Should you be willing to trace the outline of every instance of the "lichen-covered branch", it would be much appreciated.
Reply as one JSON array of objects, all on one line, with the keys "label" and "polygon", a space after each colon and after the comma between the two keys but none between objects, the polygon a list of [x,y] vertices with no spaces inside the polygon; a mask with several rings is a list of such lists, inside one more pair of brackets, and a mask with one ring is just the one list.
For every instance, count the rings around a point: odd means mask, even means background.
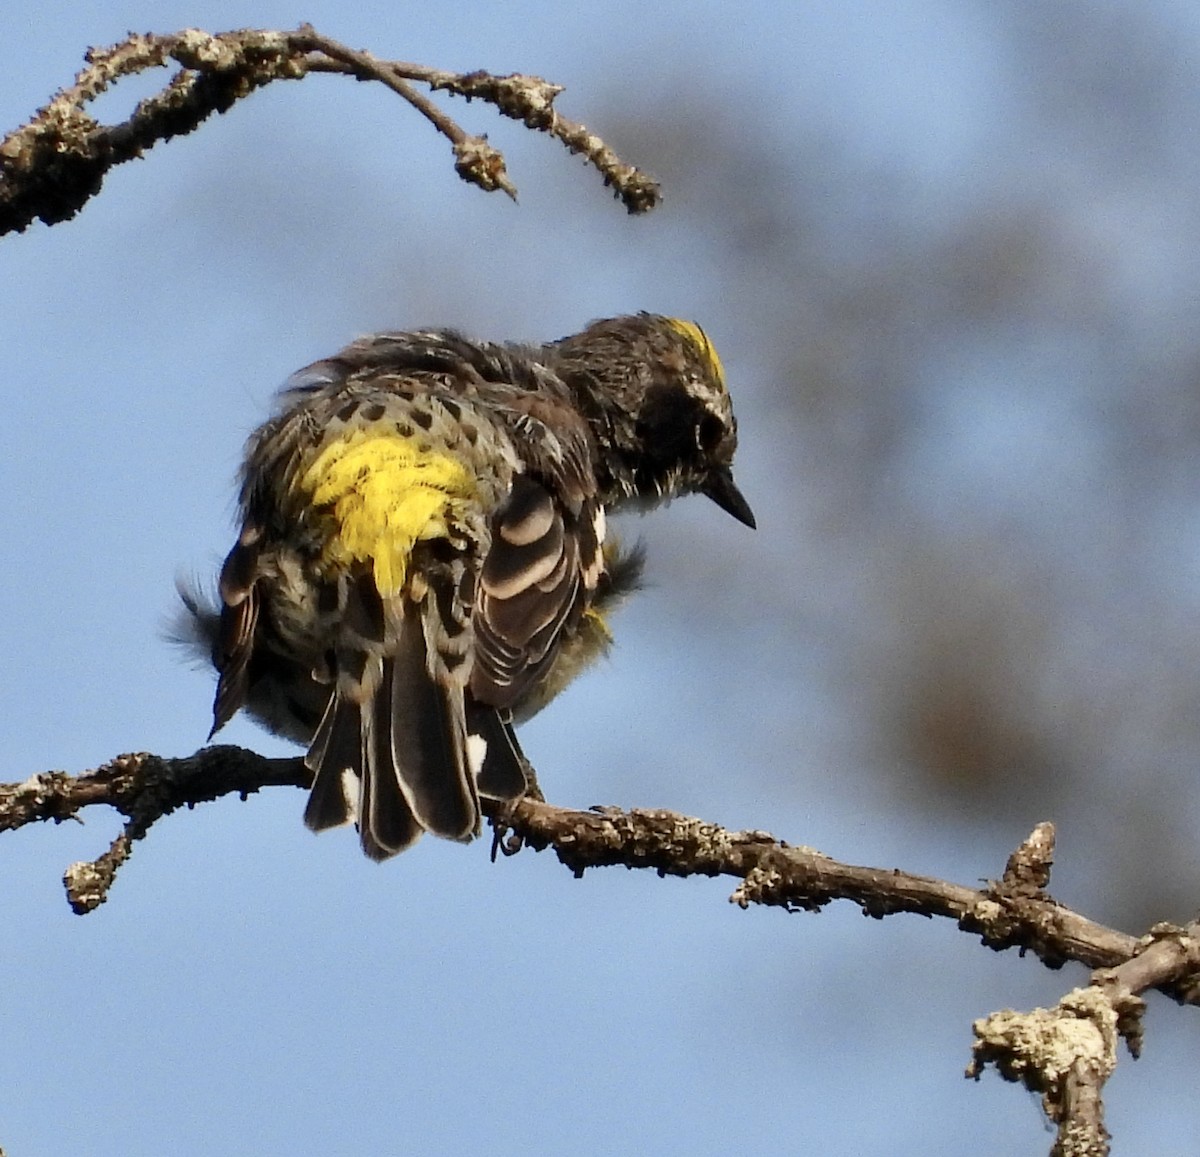
[{"label": "lichen-covered branch", "polygon": [[[58,92],[31,120],[0,141],[0,234],[22,230],[36,219],[51,225],[74,216],[99,189],[105,175],[113,166],[137,157],[157,143],[191,131],[214,113],[221,113],[262,86],[278,80],[299,80],[313,72],[336,73],[384,84],[422,115],[451,143],[458,175],[486,190],[501,190],[515,197],[502,154],[481,135],[469,134],[415,85],[489,103],[502,114],[549,135],[590,162],[632,214],[650,210],[661,200],[657,182],[621,160],[596,134],[558,114],[553,105],[562,88],[532,75],[495,76],[482,72],[458,74],[402,62],[382,60],[368,52],[351,49],[304,25],[292,32],[246,29],[217,34],[191,29],[168,35],[133,34],[115,46],[86,53],[86,65],[72,85]],[[122,78],[158,67],[178,68],[159,92],[140,102],[126,120],[105,125],[88,113],[87,105]]]},{"label": "lichen-covered branch", "polygon": [[1200,922],[1183,927],[1157,924],[1135,946],[1133,954],[1120,965],[1095,970],[1089,985],[1066,994],[1053,1009],[1038,1009],[1025,1013],[1004,1009],[974,1023],[974,1055],[966,1075],[977,1080],[989,1063],[1006,1079],[1021,1083],[1042,1097],[1043,1107],[1058,1133],[1050,1157],[1101,1157],[1108,1154],[1110,1137],[1104,1122],[1103,1087],[1117,1065],[1117,1039],[1124,1039],[1132,1056],[1140,1056],[1142,1038],[1143,992],[1158,988],[1182,1003],[1196,1003],[1200,982]]},{"label": "lichen-covered branch", "polygon": [[[1101,1092],[1115,1065],[1117,1038],[1124,1038],[1135,1057],[1141,1046],[1142,993],[1156,988],[1180,1003],[1200,1004],[1200,925],[1158,925],[1142,940],[1097,923],[1056,903],[1046,892],[1054,850],[1054,827],[1040,823],[1009,859],[1002,877],[981,890],[908,872],[841,863],[811,848],[792,846],[762,831],[736,831],[666,810],[567,809],[528,797],[512,805],[486,804],[495,832],[493,848],[511,854],[523,848],[550,849],[577,877],[596,867],[649,868],[664,876],[728,876],[738,881],[730,899],[743,908],[758,904],[812,912],[835,900],[849,900],[875,919],[901,912],[949,918],[997,951],[1013,946],[1035,954],[1052,969],[1074,960],[1095,968],[1090,985],[1070,991],[1054,1009],[1020,1013],[1005,1009],[975,1023],[974,1058],[967,1075],[978,1078],[987,1065],[1040,1094],[1058,1133],[1053,1154],[1063,1157],[1108,1153]],[[105,901],[118,869],[156,821],[176,810],[235,793],[243,798],[270,786],[307,787],[311,778],[301,759],[268,759],[241,748],[218,745],[177,760],[143,753],[122,756],[79,776],[47,771],[19,783],[0,784],[0,833],[41,821],[61,822],[96,804],[108,804],[127,818],[123,829],[97,860],[73,864],[64,874],[68,899],[75,912],[86,913]]]},{"label": "lichen-covered branch", "polygon": [[[730,899],[744,908],[754,903],[812,912],[835,900],[849,900],[876,919],[901,912],[949,918],[996,950],[1015,947],[1034,953],[1052,968],[1075,960],[1094,968],[1114,968],[1132,960],[1140,949],[1137,938],[1099,924],[1058,904],[1043,891],[1053,853],[1053,827],[1042,823],[1013,855],[1001,879],[979,889],[892,869],[845,864],[812,849],[790,845],[762,831],[736,831],[666,810],[569,809],[527,798],[514,806],[488,805],[500,848],[515,844],[552,851],[579,877],[589,868],[618,865],[653,869],[661,875],[727,876],[739,881]],[[300,759],[267,759],[240,748],[216,745],[179,760],[142,753],[125,755],[79,777],[53,771],[0,787],[0,833],[42,820],[62,821],[95,804],[109,804],[127,818],[126,838],[139,840],[159,817],[233,792],[244,797],[267,786],[307,786],[310,776]],[[1175,999],[1194,1001],[1193,988],[1168,987]]]},{"label": "lichen-covered branch", "polygon": [[966,1075],[977,1080],[988,1063],[993,1064],[1006,1080],[1023,1083],[1030,1090],[1041,1095],[1043,1107],[1058,1133],[1051,1157],[1097,1157],[1108,1152],[1109,1135],[1104,1125],[1101,1089],[1116,1065],[1117,1017],[1112,1007],[1096,989],[1090,987],[1071,990],[1054,1009],[1036,1009],[1026,1014],[1004,1009],[974,1023],[974,1056]]},{"label": "lichen-covered branch", "polygon": [[120,755],[96,770],[76,776],[61,772],[44,772],[19,783],[0,785],[0,833],[40,821],[60,822],[77,817],[84,808],[100,804],[111,806],[127,818],[123,831],[96,861],[73,864],[67,870],[64,878],[69,904],[78,915],[90,912],[104,902],[118,870],[132,852],[133,843],[143,837],[154,823],[181,807],[190,807],[233,793],[245,797],[267,786],[307,786],[311,778],[300,759],[268,759],[241,748],[215,745],[186,758],[169,759],[146,753]]}]

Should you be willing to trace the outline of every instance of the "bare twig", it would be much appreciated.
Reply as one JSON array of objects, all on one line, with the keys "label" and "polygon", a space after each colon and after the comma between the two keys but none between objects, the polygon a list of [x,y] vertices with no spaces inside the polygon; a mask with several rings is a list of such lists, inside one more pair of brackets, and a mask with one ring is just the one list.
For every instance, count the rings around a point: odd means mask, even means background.
[{"label": "bare twig", "polygon": [[[97,191],[110,168],[141,155],[156,143],[191,131],[214,113],[223,112],[258,88],[277,80],[298,80],[312,72],[332,72],[381,83],[402,97],[451,142],[458,175],[486,190],[502,190],[515,197],[502,154],[480,136],[469,134],[413,85],[489,102],[506,116],[553,137],[591,162],[631,213],[647,212],[661,200],[658,184],[637,169],[622,162],[602,140],[582,126],[559,116],[552,104],[563,89],[538,77],[517,74],[499,77],[483,72],[457,74],[401,62],[381,60],[368,52],[350,49],[304,25],[292,32],[247,29],[215,34],[193,29],[170,35],[133,35],[109,49],[88,51],[86,64],[73,85],[60,91],[26,124],[0,141],[0,234],[22,230],[38,218],[49,225],[71,218]],[[85,110],[87,105],[123,77],[172,64],[180,66],[160,92],[140,102],[126,121],[102,125]]]}]

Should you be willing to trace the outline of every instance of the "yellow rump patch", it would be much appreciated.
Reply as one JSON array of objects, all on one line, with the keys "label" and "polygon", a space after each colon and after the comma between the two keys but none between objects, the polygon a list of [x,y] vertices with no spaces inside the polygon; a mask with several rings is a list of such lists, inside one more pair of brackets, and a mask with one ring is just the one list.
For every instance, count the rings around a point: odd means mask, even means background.
[{"label": "yellow rump patch", "polygon": [[330,509],[336,529],[325,548],[325,560],[338,565],[370,562],[378,591],[385,596],[396,595],[403,587],[415,542],[448,535],[447,519],[476,493],[473,475],[456,457],[395,433],[360,430],[326,447],[303,473],[298,484],[310,493],[313,504]]},{"label": "yellow rump patch", "polygon": [[671,328],[694,344],[701,352],[708,362],[711,370],[718,382],[724,387],[725,377],[722,363],[713,345],[704,330],[694,322],[676,318],[668,318],[667,322]]}]

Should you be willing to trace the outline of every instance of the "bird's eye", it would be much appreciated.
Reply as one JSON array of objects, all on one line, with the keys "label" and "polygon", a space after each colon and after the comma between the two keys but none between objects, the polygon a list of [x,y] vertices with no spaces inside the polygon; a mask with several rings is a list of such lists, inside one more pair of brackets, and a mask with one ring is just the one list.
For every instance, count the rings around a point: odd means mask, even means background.
[{"label": "bird's eye", "polygon": [[705,453],[709,453],[716,449],[725,437],[725,426],[721,419],[710,413],[706,413],[700,420],[696,428],[696,439],[698,448]]}]

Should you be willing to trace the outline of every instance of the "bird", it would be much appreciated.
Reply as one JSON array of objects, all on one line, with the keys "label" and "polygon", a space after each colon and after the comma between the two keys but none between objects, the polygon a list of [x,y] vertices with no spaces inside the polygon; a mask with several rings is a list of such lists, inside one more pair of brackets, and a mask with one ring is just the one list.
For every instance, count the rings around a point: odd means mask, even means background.
[{"label": "bird", "polygon": [[738,431],[721,361],[705,331],[694,322],[644,312],[594,321],[578,333],[544,344],[479,341],[451,328],[372,333],[294,373],[279,391],[272,415],[247,440],[240,482],[240,531],[220,570],[215,601],[181,584],[183,607],[177,638],[210,657],[217,673],[210,740],[241,708],[272,731],[302,745],[313,780],[303,820],[314,832],[356,821],[363,853],[381,862],[406,849],[425,832],[464,843],[481,833],[481,798],[508,802],[537,791],[536,778],[513,728],[541,709],[611,643],[610,611],[641,584],[644,550],[625,547],[607,528],[608,515],[699,492],[748,528],[756,521],[731,472]]}]

